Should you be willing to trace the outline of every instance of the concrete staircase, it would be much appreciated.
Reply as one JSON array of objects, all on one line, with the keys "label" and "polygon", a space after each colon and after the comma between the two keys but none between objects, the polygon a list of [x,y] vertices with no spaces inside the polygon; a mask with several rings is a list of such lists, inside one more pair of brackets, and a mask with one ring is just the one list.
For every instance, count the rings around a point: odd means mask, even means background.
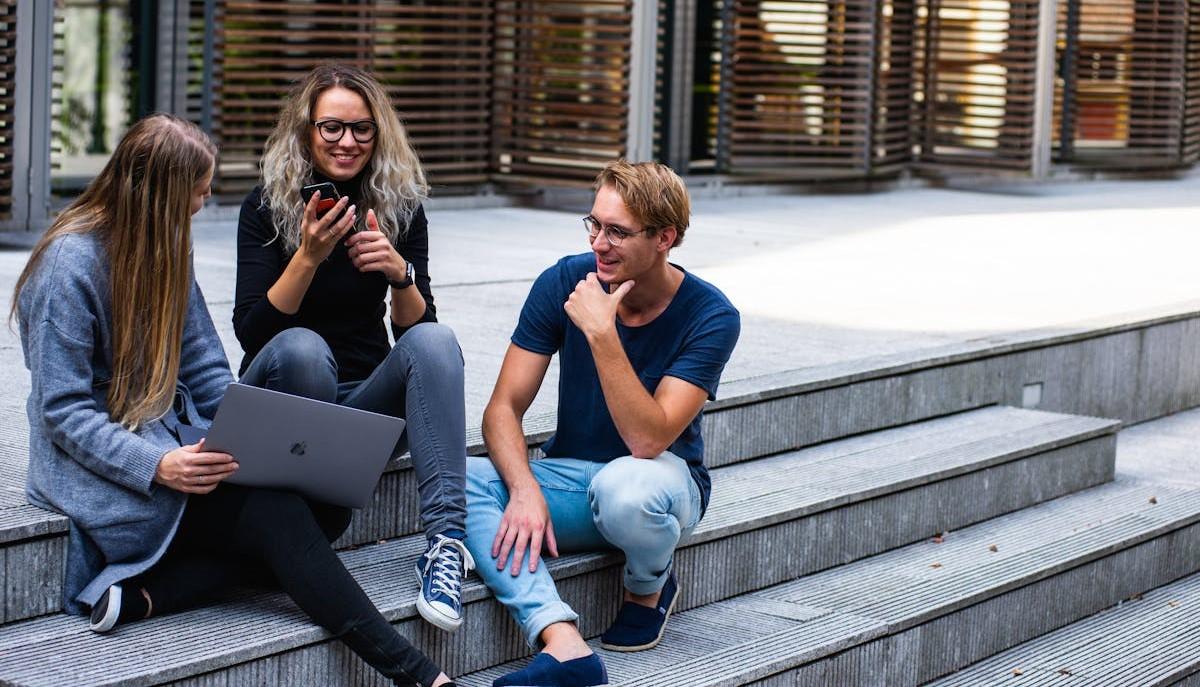
[{"label": "concrete staircase", "polygon": [[[956,351],[933,351],[922,359],[880,360],[730,383],[707,411],[705,429],[714,486],[710,511],[676,556],[683,594],[663,646],[648,653],[606,656],[616,685],[922,684],[1200,570],[1200,537],[1200,492],[1185,488],[1163,489],[1113,477],[1120,421],[1141,421],[1200,405],[1200,326],[1190,318],[1171,317],[993,345],[981,342]],[[240,589],[213,606],[122,627],[104,638],[90,634],[83,619],[58,614],[65,520],[15,501],[12,489],[0,493],[0,565],[6,590],[0,634],[0,685],[354,685],[383,683],[363,663],[309,622],[278,592]],[[416,617],[413,562],[419,551],[412,472],[402,460],[388,471],[372,504],[338,545],[348,566],[396,627],[466,685],[481,685],[529,654],[508,616],[475,578],[465,590],[467,624],[453,636],[440,633]],[[564,556],[549,563],[565,599],[581,613],[584,634],[596,636],[614,616],[619,595],[619,555],[602,552]],[[545,437],[549,417],[527,424],[531,447]]]},{"label": "concrete staircase", "polygon": [[[928,540],[681,614],[671,626],[666,649],[630,659],[606,652],[614,684],[644,687],[753,685],[897,685],[922,683],[1191,572],[1200,562],[1177,554],[1200,547],[1200,493],[1193,491],[1164,492],[1150,487],[1117,483],[1090,489],[947,534],[937,542]],[[491,678],[513,668],[516,664],[475,673],[461,681],[467,685],[490,685]],[[955,684],[996,684],[985,680]]]},{"label": "concrete staircase", "polygon": [[1200,575],[1192,575],[1179,581],[1133,597],[1114,608],[996,655],[948,677],[932,683],[934,687],[982,687],[1003,682],[1018,685],[1058,685],[1073,684],[1156,687],[1169,685],[1192,686],[1200,683]]}]

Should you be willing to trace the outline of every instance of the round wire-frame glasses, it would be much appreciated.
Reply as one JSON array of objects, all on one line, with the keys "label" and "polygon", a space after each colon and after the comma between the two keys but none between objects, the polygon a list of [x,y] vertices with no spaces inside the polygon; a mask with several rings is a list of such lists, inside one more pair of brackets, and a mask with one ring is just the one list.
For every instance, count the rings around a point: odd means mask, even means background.
[{"label": "round wire-frame glasses", "polygon": [[603,231],[605,238],[610,245],[614,247],[620,246],[625,239],[645,232],[646,229],[631,232],[615,225],[604,225],[591,215],[582,218],[583,223],[589,237],[589,242],[594,242],[597,236]]}]

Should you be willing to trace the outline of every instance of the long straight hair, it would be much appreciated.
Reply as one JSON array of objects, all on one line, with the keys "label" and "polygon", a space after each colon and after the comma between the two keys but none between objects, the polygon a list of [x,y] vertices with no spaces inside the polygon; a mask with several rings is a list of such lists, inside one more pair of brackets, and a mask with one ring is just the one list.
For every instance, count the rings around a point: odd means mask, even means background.
[{"label": "long straight hair", "polygon": [[195,188],[215,166],[216,146],[195,124],[168,114],[153,114],[135,123],[126,133],[102,171],[58,217],[36,245],[15,287],[10,319],[18,310],[18,298],[49,246],[61,235],[95,233],[107,252],[109,274],[112,342],[112,380],[107,393],[108,415],[131,430],[169,410],[179,371],[184,322],[190,293],[191,203]]},{"label": "long straight hair", "polygon": [[283,102],[277,123],[267,140],[261,163],[262,204],[272,212],[276,240],[282,240],[286,254],[291,255],[299,248],[302,217],[304,208],[300,194],[301,187],[309,182],[313,172],[312,153],[310,146],[313,113],[319,96],[330,88],[339,87],[347,89],[362,97],[378,126],[373,153],[366,166],[362,188],[363,202],[379,216],[381,231],[394,243],[405,231],[420,202],[427,196],[428,188],[422,167],[387,93],[375,77],[360,69],[338,63],[317,66],[293,87]]}]

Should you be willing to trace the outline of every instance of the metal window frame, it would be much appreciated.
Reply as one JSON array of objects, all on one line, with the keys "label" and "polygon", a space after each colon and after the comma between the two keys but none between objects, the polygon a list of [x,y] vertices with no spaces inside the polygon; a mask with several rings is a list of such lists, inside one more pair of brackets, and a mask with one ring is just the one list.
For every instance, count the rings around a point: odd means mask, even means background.
[{"label": "metal window frame", "polygon": [[159,0],[155,51],[156,71],[155,107],[158,111],[172,113],[183,117],[187,117],[188,37],[189,7],[188,0]]},{"label": "metal window frame", "polygon": [[13,154],[12,218],[0,224],[0,231],[17,235],[39,233],[48,225],[51,219],[49,200],[50,196],[50,81],[52,73],[53,39],[53,3],[36,0],[18,0],[16,12],[17,30],[15,65]]},{"label": "metal window frame", "polygon": [[682,175],[690,172],[693,107],[695,35],[697,16],[697,0],[668,0],[665,4],[664,48],[663,93],[659,94],[662,102],[662,111],[659,123],[664,129],[661,133],[663,162]]},{"label": "metal window frame", "polygon": [[626,156],[630,162],[651,161],[654,156],[654,122],[657,48],[658,9],[656,0],[633,0],[629,90],[629,103]]}]

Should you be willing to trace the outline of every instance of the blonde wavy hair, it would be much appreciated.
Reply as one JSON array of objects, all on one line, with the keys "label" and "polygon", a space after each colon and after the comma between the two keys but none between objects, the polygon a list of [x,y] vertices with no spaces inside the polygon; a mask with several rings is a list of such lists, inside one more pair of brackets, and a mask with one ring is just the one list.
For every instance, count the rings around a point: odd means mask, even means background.
[{"label": "blonde wavy hair", "polygon": [[276,233],[273,240],[282,240],[287,254],[293,254],[299,247],[304,207],[299,190],[310,181],[313,172],[312,155],[310,147],[312,119],[317,100],[324,91],[334,87],[345,88],[363,97],[378,127],[373,153],[364,170],[365,174],[362,189],[364,211],[359,213],[359,223],[366,217],[365,208],[374,209],[383,231],[393,243],[402,236],[420,203],[428,194],[428,186],[418,158],[410,144],[406,131],[381,84],[365,71],[346,65],[328,64],[317,67],[293,87],[283,102],[277,124],[267,140],[261,163],[262,205],[271,211]]},{"label": "blonde wavy hair", "polygon": [[36,245],[16,284],[10,318],[17,313],[19,296],[51,242],[63,235],[95,233],[106,249],[109,273],[112,345],[112,380],[107,392],[108,415],[131,430],[166,413],[172,405],[179,371],[184,323],[190,295],[191,203],[195,188],[214,168],[217,150],[210,138],[194,124],[170,114],[153,114],[135,123],[126,133],[102,171],[58,217]]}]

